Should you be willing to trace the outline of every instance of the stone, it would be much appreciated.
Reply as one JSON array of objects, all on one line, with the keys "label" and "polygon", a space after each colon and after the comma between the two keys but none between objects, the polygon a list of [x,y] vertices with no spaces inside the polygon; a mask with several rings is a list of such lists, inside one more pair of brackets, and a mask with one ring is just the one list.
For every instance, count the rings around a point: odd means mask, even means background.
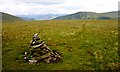
[{"label": "stone", "polygon": [[28,64],[32,64],[40,62],[50,63],[55,62],[59,62],[61,59],[62,58],[60,52],[59,54],[56,50],[52,50],[46,45],[45,41],[39,41],[40,39],[38,35],[38,33],[37,33],[35,34],[34,34],[33,38],[32,38],[30,46],[28,52],[25,52],[24,54],[24,58],[22,58],[30,63]]},{"label": "stone", "polygon": [[29,64],[33,64],[37,62],[37,60],[29,60]]},{"label": "stone", "polygon": [[38,39],[39,41],[40,39],[37,32],[36,35],[35,33],[31,41],[31,45],[35,45],[33,44],[37,43]]}]

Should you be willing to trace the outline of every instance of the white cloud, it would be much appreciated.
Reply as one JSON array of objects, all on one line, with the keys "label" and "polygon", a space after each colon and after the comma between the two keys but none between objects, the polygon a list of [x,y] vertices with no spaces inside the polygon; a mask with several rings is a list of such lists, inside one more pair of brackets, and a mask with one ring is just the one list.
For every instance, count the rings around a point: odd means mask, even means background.
[{"label": "white cloud", "polygon": [[118,10],[118,3],[120,0],[1,0],[0,3],[0,11],[2,12],[6,12],[12,14],[55,14],[53,13],[57,14],[64,13],[68,14],[77,12],[81,11],[85,11],[100,12],[116,11]]}]

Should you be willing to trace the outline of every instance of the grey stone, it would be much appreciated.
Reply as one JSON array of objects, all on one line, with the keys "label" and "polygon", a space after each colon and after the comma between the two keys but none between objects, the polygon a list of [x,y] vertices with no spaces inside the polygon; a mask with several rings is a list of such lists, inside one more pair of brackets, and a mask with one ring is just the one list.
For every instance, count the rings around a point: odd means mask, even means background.
[{"label": "grey stone", "polygon": [[45,41],[43,41],[39,42],[40,39],[37,32],[35,35],[34,33],[33,39],[32,37],[30,48],[28,52],[25,52],[24,57],[23,59],[29,62],[29,64],[33,64],[38,62],[41,61],[48,63],[54,62],[58,62],[62,57],[61,56],[57,51],[53,50],[52,50],[46,45]]}]

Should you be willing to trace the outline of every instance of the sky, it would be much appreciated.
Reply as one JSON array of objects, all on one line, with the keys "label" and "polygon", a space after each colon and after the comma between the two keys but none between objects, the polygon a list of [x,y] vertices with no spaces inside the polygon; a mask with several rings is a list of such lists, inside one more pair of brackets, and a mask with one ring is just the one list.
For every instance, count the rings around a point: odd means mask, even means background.
[{"label": "sky", "polygon": [[15,15],[19,15],[24,14],[24,15],[33,14],[70,14],[82,11],[91,12],[95,12],[100,13],[104,12],[117,11],[118,9],[118,3],[120,0],[0,0],[0,12],[3,12]]}]

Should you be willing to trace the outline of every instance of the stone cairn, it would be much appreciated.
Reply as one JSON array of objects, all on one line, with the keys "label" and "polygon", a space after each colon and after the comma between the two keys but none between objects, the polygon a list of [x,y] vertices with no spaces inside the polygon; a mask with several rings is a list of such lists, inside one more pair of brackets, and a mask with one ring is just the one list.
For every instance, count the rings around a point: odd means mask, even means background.
[{"label": "stone cairn", "polygon": [[52,50],[46,45],[45,41],[40,41],[40,39],[37,33],[35,34],[34,35],[31,41],[30,47],[27,53],[26,51],[24,55],[24,60],[25,60],[31,64],[36,63],[43,62],[48,63],[57,62],[61,61],[61,57],[62,59],[60,52],[59,54],[56,50]]}]

